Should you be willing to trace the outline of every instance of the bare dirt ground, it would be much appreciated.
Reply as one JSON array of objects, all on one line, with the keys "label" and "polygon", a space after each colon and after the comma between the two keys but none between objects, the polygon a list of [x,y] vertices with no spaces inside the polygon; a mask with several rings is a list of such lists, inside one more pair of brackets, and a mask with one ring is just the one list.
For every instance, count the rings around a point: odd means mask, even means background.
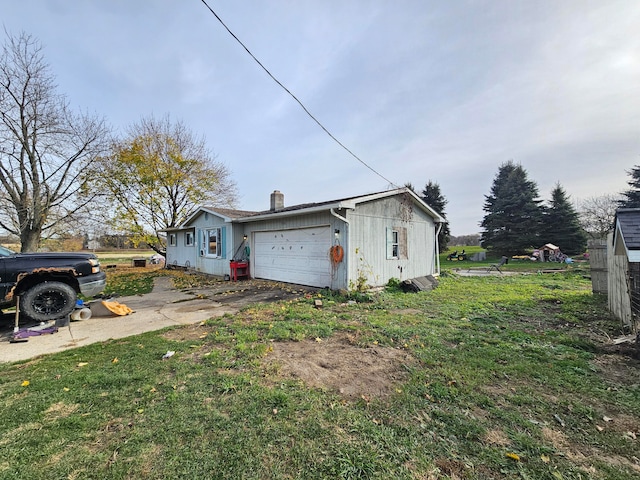
[{"label": "bare dirt ground", "polygon": [[415,359],[405,351],[399,349],[378,346],[369,348],[363,348],[352,344],[348,335],[335,335],[326,339],[309,340],[300,342],[274,342],[272,351],[267,357],[267,367],[273,366],[280,377],[299,379],[309,386],[336,392],[349,400],[362,399],[368,402],[371,398],[380,398],[393,394],[400,384],[404,382],[408,376],[408,368],[416,364]]},{"label": "bare dirt ground", "polygon": [[[380,346],[365,348],[357,345],[352,335],[346,334],[335,334],[329,338],[299,341],[272,342],[271,349],[265,358],[263,367],[273,381],[284,379],[299,379],[308,386],[338,393],[347,400],[363,400],[368,401],[374,398],[383,398],[395,393],[397,388],[408,378],[408,369],[417,364],[415,358],[402,349]],[[197,340],[207,335],[211,327],[201,324],[195,324],[179,329],[168,330],[164,335],[165,338],[178,341]]]}]

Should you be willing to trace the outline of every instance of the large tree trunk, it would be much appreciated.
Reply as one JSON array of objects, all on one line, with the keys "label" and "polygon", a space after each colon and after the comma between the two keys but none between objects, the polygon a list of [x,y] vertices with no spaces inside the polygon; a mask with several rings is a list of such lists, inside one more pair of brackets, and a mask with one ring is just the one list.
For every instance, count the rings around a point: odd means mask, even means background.
[{"label": "large tree trunk", "polygon": [[20,237],[21,241],[21,253],[28,253],[35,252],[38,250],[41,234],[39,231],[31,230],[26,230],[21,233]]}]

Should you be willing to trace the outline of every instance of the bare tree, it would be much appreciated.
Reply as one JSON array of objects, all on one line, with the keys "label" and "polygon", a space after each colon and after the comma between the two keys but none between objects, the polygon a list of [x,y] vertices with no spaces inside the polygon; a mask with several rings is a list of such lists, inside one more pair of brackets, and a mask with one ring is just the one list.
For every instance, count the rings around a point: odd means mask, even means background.
[{"label": "bare tree", "polygon": [[222,207],[233,207],[237,198],[236,184],[231,179],[229,170],[210,153],[203,138],[195,136],[182,122],[172,122],[168,115],[160,119],[152,117],[145,118],[130,128],[127,137],[115,144],[111,155],[102,159],[94,177],[100,182],[95,188],[103,188],[110,203],[114,225],[133,234],[134,243],[145,242],[157,252],[164,253],[165,245],[161,230],[179,226],[195,209],[200,204]]},{"label": "bare tree", "polygon": [[580,224],[590,237],[595,239],[605,237],[614,227],[614,221],[617,208],[621,199],[619,195],[605,194],[605,195],[586,198],[580,201],[578,207],[578,211]]},{"label": "bare tree", "polygon": [[105,151],[107,132],[104,120],[82,113],[78,114],[71,111],[65,96],[57,93],[53,75],[44,59],[40,43],[27,33],[13,36],[8,33],[0,58],[0,226],[20,238],[22,252],[36,251],[42,237],[52,235],[66,228],[94,198],[85,191],[87,185],[82,173]]}]

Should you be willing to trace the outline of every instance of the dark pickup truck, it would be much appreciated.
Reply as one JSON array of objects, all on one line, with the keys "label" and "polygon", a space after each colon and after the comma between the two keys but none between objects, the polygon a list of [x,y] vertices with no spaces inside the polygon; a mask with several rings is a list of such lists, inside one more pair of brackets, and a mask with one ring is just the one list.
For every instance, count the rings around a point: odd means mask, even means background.
[{"label": "dark pickup truck", "polygon": [[94,254],[82,253],[17,253],[0,246],[0,309],[16,305],[16,298],[20,299],[20,313],[36,321],[47,321],[61,318],[72,312],[76,305],[77,295],[80,293],[86,297],[92,297],[100,293],[106,286],[106,274],[101,270],[99,260]]}]

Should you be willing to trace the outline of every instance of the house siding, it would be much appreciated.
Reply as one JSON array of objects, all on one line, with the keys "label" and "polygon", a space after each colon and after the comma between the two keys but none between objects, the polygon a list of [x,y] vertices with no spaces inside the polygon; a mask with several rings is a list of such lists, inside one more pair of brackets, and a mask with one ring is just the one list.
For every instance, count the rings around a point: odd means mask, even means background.
[{"label": "house siding", "polygon": [[[196,265],[196,270],[213,275],[222,276],[230,274],[230,267],[229,262],[233,256],[233,231],[232,224],[220,217],[207,212],[203,212],[192,221],[190,226],[194,227],[195,231]],[[207,254],[207,231],[215,228],[219,228],[223,229],[224,238],[221,239],[223,248],[222,256],[218,257],[211,256]]]},{"label": "house siding", "polygon": [[[323,211],[310,214],[296,215],[281,218],[267,219],[244,223],[244,228],[241,235],[247,235],[251,242],[251,252],[250,263],[255,265],[255,232],[262,232],[284,230],[290,230],[314,227],[329,226],[331,233],[338,229],[341,233],[332,239],[332,244],[340,244],[346,250],[345,244],[346,236],[346,227],[343,221],[334,216],[328,211]],[[344,261],[340,263],[333,265],[331,269],[331,279],[329,287],[333,289],[339,289],[346,288],[348,284],[346,276],[347,272]],[[329,250],[330,246],[328,246],[326,254],[329,255]]]},{"label": "house siding", "polygon": [[[436,273],[435,256],[435,225],[432,218],[415,206],[406,204],[401,197],[392,197],[382,200],[378,200],[359,205],[355,211],[349,213],[350,233],[349,266],[350,288],[356,288],[360,282],[370,286],[384,286],[392,278],[403,280]],[[405,249],[397,258],[387,259],[387,229],[398,229],[402,232],[406,232]]]},{"label": "house siding", "polygon": [[[186,249],[182,236],[174,251],[168,247],[167,252],[168,258],[184,259],[192,258],[196,270],[219,276],[230,274],[229,262],[243,245],[245,235],[250,249],[250,266],[258,265],[259,273],[268,278],[289,279],[314,285],[320,282],[334,290],[384,286],[392,278],[403,280],[437,273],[436,226],[434,218],[440,218],[409,191],[385,192],[317,205],[272,212],[263,212],[252,217],[249,212],[243,212],[233,220],[224,211],[216,212],[204,208],[189,219],[179,231],[193,229],[195,244],[190,254],[177,251]],[[224,232],[224,253],[218,258],[206,254],[206,230],[220,227]],[[274,232],[279,240],[273,240],[276,249],[284,239],[300,248],[294,252],[276,255],[264,250],[268,236],[256,234],[260,232]],[[261,241],[260,247],[265,255],[264,263],[256,263],[256,235]],[[340,245],[344,250],[344,257],[338,262],[331,255],[332,247]],[[318,236],[321,241],[305,244],[305,233]],[[309,259],[305,260],[299,252],[309,246]],[[290,276],[285,274],[287,264],[293,269]],[[305,232],[301,230],[317,228],[321,229]]]}]

